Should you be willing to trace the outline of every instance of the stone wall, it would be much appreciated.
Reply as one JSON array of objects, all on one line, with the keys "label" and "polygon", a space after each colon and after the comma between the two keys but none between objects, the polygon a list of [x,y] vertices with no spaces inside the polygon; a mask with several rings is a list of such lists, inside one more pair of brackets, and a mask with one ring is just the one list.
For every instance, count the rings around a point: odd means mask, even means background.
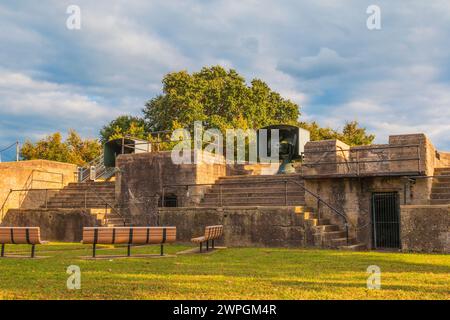
[{"label": "stone wall", "polygon": [[155,223],[157,207],[163,193],[163,186],[171,185],[173,186],[164,188],[164,196],[167,198],[174,195],[178,198],[178,206],[194,206],[201,200],[204,193],[211,186],[207,185],[198,187],[185,187],[184,184],[212,184],[220,177],[226,175],[227,169],[226,165],[222,164],[210,164],[205,162],[198,164],[174,164],[171,159],[171,152],[159,152],[155,153],[149,153],[120,155],[117,159],[117,164],[119,171],[116,181],[116,197],[123,213],[129,217],[133,224],[138,225],[152,224]]},{"label": "stone wall", "polygon": [[410,134],[406,135],[393,135],[389,137],[389,143],[376,145],[351,147],[338,140],[310,141],[305,146],[305,157],[303,169],[303,173],[306,177],[323,176],[366,176],[401,175],[433,175],[434,168],[448,162],[447,161],[446,153],[442,153],[443,160],[439,161],[436,155],[436,151],[430,140],[423,134]]},{"label": "stone wall", "polygon": [[[407,192],[405,198],[404,185],[405,181],[400,177],[367,177],[365,178],[338,178],[316,179],[305,179],[305,187],[322,198],[327,203],[347,216],[350,224],[350,236],[356,236],[359,242],[366,243],[370,249],[371,246],[372,232],[371,220],[371,198],[373,192],[398,192],[400,203],[410,203],[411,199],[411,195]],[[322,204],[319,209],[321,213],[322,217],[330,219],[332,223],[343,226],[343,219],[326,206]],[[307,207],[317,208],[317,199],[306,192],[305,197]]]},{"label": "stone wall", "polygon": [[40,227],[41,235],[41,240],[55,241],[79,242],[82,238],[82,231],[83,227],[95,226],[99,224],[94,215],[81,209],[30,209],[26,210],[20,209],[10,209],[1,224],[2,226],[29,227]]},{"label": "stone wall", "polygon": [[406,251],[435,252],[450,253],[450,205],[426,205],[422,206],[414,205],[401,206],[401,235],[402,249]]},{"label": "stone wall", "polygon": [[436,157],[435,168],[450,168],[450,153],[448,152],[442,152],[438,151]]},{"label": "stone wall", "polygon": [[303,220],[303,215],[295,213],[295,207],[225,207],[221,208],[160,208],[158,211],[159,225],[164,226],[177,226],[177,241],[182,242],[190,242],[191,237],[203,235],[205,226],[220,224],[224,224],[224,235],[222,240],[218,241],[218,245],[233,246],[267,246],[286,247],[291,246],[295,247],[311,245],[313,243],[311,227]]},{"label": "stone wall", "polygon": [[11,189],[17,190],[22,189],[30,189],[61,188],[71,182],[75,181],[75,174],[78,166],[72,164],[43,160],[29,160],[31,161],[8,162],[0,163],[0,207],[5,204],[3,212],[0,212],[0,222],[2,214],[6,213],[9,208],[28,208],[34,205],[37,207],[45,201],[45,192],[34,191],[31,193],[24,191],[11,193],[8,198]]}]

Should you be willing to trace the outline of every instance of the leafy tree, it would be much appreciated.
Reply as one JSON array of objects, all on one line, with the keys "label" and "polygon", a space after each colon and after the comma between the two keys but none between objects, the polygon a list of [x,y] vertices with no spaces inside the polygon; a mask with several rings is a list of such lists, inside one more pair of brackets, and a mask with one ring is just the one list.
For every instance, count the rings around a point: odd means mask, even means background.
[{"label": "leafy tree", "polygon": [[152,131],[173,130],[181,127],[192,128],[194,121],[202,121],[206,128],[217,128],[223,131],[228,128],[258,128],[273,124],[296,124],[300,114],[299,106],[289,100],[283,98],[277,93],[271,90],[266,83],[258,79],[252,80],[249,87],[243,78],[234,70],[226,70],[218,65],[208,68],[204,68],[199,72],[191,74],[185,71],[176,72],[167,74],[163,80],[163,94],[156,97],[147,102],[143,111],[148,129]]},{"label": "leafy tree", "polygon": [[21,156],[24,160],[30,160],[39,159],[73,163],[81,166],[90,162],[101,154],[101,145],[97,140],[91,139],[83,139],[73,130],[69,130],[68,138],[64,141],[60,132],[57,132],[44,138],[34,143],[30,141],[26,141],[23,145],[20,152]]},{"label": "leafy tree", "polygon": [[351,146],[362,145],[368,145],[372,143],[376,136],[366,133],[366,128],[359,127],[358,121],[346,122],[342,132],[340,132],[328,127],[321,127],[315,122],[310,123],[302,122],[301,121],[300,126],[310,131],[311,136],[311,140],[315,141],[320,140],[337,139],[342,141]]},{"label": "leafy tree", "polygon": [[[299,122],[300,111],[299,106],[270,89],[268,85],[259,79],[253,79],[248,86],[243,78],[234,69],[226,70],[219,66],[211,66],[191,74],[186,71],[175,72],[167,74],[163,80],[163,93],[148,101],[143,110],[143,117],[121,116],[104,126],[100,133],[102,142],[128,135],[152,141],[158,141],[157,137],[150,134],[156,131],[170,131],[180,128],[192,128],[194,121],[202,121],[207,128],[218,128],[223,132],[229,128],[254,129],[274,124],[285,124],[298,125],[310,131],[312,140],[339,139],[350,145],[370,144],[375,136],[367,134],[365,128],[360,128],[356,121],[347,123],[341,133],[329,127],[320,127],[317,122]],[[164,149],[172,145],[163,143],[158,145]],[[162,140],[171,137],[163,134]]]},{"label": "leafy tree", "polygon": [[142,139],[147,139],[147,132],[144,119],[137,117],[126,115],[122,115],[113,120],[108,124],[104,126],[100,132],[101,140],[102,143],[105,143],[112,139],[121,138],[127,135]]},{"label": "leafy tree", "polygon": [[360,128],[357,121],[353,121],[351,122],[347,122],[343,129],[342,134],[338,135],[338,139],[346,143],[351,146],[360,145],[368,145],[372,143],[375,138],[375,135],[366,133],[366,128]]}]

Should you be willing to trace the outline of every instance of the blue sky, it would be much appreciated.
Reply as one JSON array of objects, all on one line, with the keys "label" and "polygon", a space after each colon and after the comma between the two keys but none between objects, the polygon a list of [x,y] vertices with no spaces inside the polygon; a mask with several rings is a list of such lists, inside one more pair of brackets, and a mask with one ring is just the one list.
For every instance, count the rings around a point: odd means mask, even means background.
[{"label": "blue sky", "polygon": [[[235,69],[249,81],[253,78],[263,79],[274,89],[300,105],[303,120],[315,120],[324,125],[341,128],[346,120],[357,120],[377,136],[376,142],[385,143],[389,134],[425,132],[440,150],[450,150],[450,2],[446,0],[425,1],[325,0],[285,1],[136,1],[6,1],[0,2],[0,149],[16,140],[35,140],[53,132],[74,128],[86,137],[97,137],[100,127],[120,114],[139,114],[145,102],[161,92],[161,78],[168,72],[181,70],[196,71],[203,66],[218,64]],[[81,30],[66,29],[67,7],[73,3],[81,8]],[[366,9],[371,3],[381,7],[381,30],[368,30]]]}]

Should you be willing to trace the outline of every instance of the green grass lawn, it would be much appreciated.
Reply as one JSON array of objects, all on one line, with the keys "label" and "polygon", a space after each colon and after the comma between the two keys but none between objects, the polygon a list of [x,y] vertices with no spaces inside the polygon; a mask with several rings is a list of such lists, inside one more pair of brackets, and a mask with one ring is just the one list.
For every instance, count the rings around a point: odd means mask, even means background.
[{"label": "green grass lawn", "polygon": [[[269,248],[234,248],[219,250],[211,254],[192,254],[163,258],[131,258],[107,260],[86,260],[79,257],[91,255],[90,245],[54,243],[37,247],[37,256],[51,256],[44,259],[0,259],[0,299],[450,299],[450,255],[384,253],[376,252],[351,252],[322,250]],[[378,265],[382,272],[382,290],[367,290],[366,285],[367,275],[366,270],[369,265]],[[81,290],[67,290],[66,283],[68,276],[65,271],[69,265],[78,265],[82,271]],[[6,253],[29,253],[29,246],[9,245]],[[158,253],[159,246],[133,248],[133,253]],[[97,254],[118,254],[127,252],[125,248],[115,248],[111,246]],[[165,252],[172,255],[190,247],[168,245]]]}]

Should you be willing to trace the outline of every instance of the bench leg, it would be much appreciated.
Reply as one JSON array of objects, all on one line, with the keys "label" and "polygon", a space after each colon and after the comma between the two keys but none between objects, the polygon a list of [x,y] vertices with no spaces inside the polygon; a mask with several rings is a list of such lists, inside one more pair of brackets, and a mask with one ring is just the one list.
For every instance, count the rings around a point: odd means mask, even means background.
[{"label": "bench leg", "polygon": [[131,246],[129,243],[127,250],[127,256],[130,257],[131,255]]},{"label": "bench leg", "polygon": [[205,250],[209,251],[209,240],[207,240],[206,243],[206,247],[207,249]]},{"label": "bench leg", "polygon": [[1,257],[4,257],[5,249],[5,244],[2,244],[1,251]]},{"label": "bench leg", "polygon": [[92,257],[95,258],[96,256],[96,244],[93,244],[93,252]]},{"label": "bench leg", "polygon": [[200,242],[200,253],[202,253],[202,242]]},{"label": "bench leg", "polygon": [[213,250],[215,246],[214,241],[213,239],[212,241],[212,248]]},{"label": "bench leg", "polygon": [[35,256],[35,246],[36,245],[32,244],[31,253],[31,258],[34,258]]},{"label": "bench leg", "polygon": [[164,254],[164,246],[162,243],[161,246],[160,255],[163,256]]}]

